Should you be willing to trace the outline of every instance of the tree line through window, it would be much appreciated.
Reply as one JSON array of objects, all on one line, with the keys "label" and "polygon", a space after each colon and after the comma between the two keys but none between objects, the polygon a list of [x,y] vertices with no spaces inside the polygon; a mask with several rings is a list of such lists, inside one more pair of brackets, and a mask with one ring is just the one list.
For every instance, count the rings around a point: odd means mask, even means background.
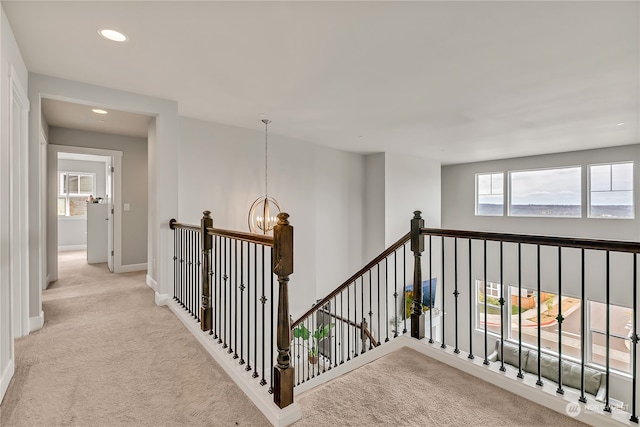
[{"label": "tree line through window", "polygon": [[[482,173],[476,174],[476,216],[503,216],[507,205],[507,215],[526,217],[557,217],[578,218],[582,217],[582,166],[560,168],[518,171],[507,172],[508,182],[505,182],[505,172]],[[588,218],[634,218],[633,183],[633,162],[616,163],[592,165],[588,166],[587,214]],[[505,194],[509,197],[505,201]]]}]

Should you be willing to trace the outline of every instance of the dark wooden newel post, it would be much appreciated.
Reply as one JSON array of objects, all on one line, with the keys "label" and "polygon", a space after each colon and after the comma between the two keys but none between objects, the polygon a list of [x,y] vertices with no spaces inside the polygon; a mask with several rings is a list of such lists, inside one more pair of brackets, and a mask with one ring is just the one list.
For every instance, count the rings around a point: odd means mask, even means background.
[{"label": "dark wooden newel post", "polygon": [[413,300],[411,318],[411,337],[421,339],[425,337],[425,319],[422,307],[422,283],[421,256],[424,249],[424,236],[421,235],[420,231],[424,226],[424,221],[421,216],[421,211],[415,211],[413,219],[411,221],[411,249],[414,254],[414,268],[413,291]]},{"label": "dark wooden newel post", "polygon": [[211,309],[211,300],[210,267],[210,254],[212,246],[212,238],[208,233],[206,229],[213,226],[213,221],[210,215],[210,211],[204,211],[201,221],[201,237],[202,259],[202,289],[200,315],[201,323],[201,331],[207,331],[212,329]]},{"label": "dark wooden newel post", "polygon": [[290,363],[290,321],[288,295],[288,289],[289,275],[293,273],[293,228],[289,223],[287,213],[279,213],[278,218],[278,223],[274,228],[273,272],[277,275],[279,284],[278,312],[277,321],[277,348],[278,352],[277,361],[274,367],[274,402],[278,407],[283,408],[293,403],[294,373],[294,368]]}]

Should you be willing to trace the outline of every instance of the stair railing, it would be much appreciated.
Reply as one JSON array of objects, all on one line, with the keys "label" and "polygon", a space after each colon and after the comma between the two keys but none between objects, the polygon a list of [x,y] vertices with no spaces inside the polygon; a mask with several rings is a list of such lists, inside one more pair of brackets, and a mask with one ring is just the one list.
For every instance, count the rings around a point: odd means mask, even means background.
[{"label": "stair railing", "polygon": [[[288,220],[289,214],[280,213],[272,236],[255,234],[215,228],[209,211],[204,211],[200,227],[179,223],[173,218],[169,224],[174,233],[174,300],[193,316],[195,321],[199,322],[202,331],[207,331],[228,355],[243,365],[246,372],[262,386],[269,384],[268,392],[274,394],[274,401],[278,407],[283,408],[293,403],[294,369],[290,362],[288,282],[293,270],[293,229]],[[278,294],[274,295],[274,280],[278,280]],[[273,306],[277,298],[277,307]]]},{"label": "stair railing", "polygon": [[411,287],[407,279],[411,272],[407,247],[410,241],[410,233],[408,233],[353,275],[323,299],[319,301],[296,320],[291,322],[292,362],[296,368],[295,385],[299,385],[316,377],[406,332],[407,319],[409,312],[406,308],[405,296]]}]

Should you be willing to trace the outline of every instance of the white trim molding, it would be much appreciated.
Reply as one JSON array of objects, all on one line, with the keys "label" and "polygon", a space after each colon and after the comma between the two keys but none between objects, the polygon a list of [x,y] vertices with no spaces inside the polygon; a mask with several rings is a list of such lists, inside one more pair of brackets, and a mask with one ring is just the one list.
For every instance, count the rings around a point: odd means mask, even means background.
[{"label": "white trim molding", "polygon": [[10,382],[14,374],[15,370],[14,359],[10,359],[7,367],[2,374],[2,377],[0,383],[0,401],[2,401],[7,390]]},{"label": "white trim molding", "polygon": [[29,320],[29,333],[36,331],[42,328],[44,324],[44,313],[42,310],[39,315],[40,316],[32,317]]},{"label": "white trim molding", "polygon": [[135,264],[121,265],[119,270],[118,273],[126,273],[140,271],[146,271],[147,269],[147,263],[142,263],[138,264]]},{"label": "white trim molding", "polygon": [[161,294],[156,291],[155,294],[155,301],[156,305],[161,306],[167,305],[171,299],[169,295],[167,294]]},{"label": "white trim molding", "polygon": [[149,287],[155,291],[158,291],[158,285],[156,281],[149,275],[147,273],[146,278],[146,283]]},{"label": "white trim molding", "polygon": [[86,245],[68,245],[66,246],[58,246],[58,252],[75,251],[84,250],[88,249]]}]

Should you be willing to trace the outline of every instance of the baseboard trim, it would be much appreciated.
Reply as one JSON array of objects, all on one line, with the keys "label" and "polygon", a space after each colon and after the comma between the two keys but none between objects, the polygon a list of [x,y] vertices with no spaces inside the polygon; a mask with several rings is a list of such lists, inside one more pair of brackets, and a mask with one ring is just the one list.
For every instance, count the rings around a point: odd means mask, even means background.
[{"label": "baseboard trim", "polygon": [[151,276],[147,274],[146,277],[146,283],[149,287],[155,291],[159,290],[158,289],[158,285],[157,283]]},{"label": "baseboard trim", "polygon": [[283,409],[278,408],[272,400],[272,395],[266,393],[265,388],[259,385],[253,378],[247,381],[247,375],[250,375],[244,369],[236,360],[230,358],[230,355],[214,342],[209,334],[200,330],[197,322],[177,303],[172,299],[167,305],[171,310],[199,342],[203,347],[234,381],[247,396],[258,408],[273,426],[282,427],[289,425],[302,418],[301,409],[296,402]]},{"label": "baseboard trim", "polygon": [[147,263],[142,263],[138,264],[135,264],[121,265],[118,272],[121,273],[126,273],[139,271],[143,271],[147,270]]},{"label": "baseboard trim", "polygon": [[88,246],[84,245],[69,245],[67,246],[58,246],[58,252],[73,251],[82,250],[86,250]]},{"label": "baseboard trim", "polygon": [[39,315],[40,316],[32,317],[29,320],[29,333],[36,331],[42,328],[44,324],[44,313],[42,310]]},{"label": "baseboard trim", "polygon": [[14,374],[15,368],[14,361],[12,358],[9,362],[7,367],[2,374],[2,377],[0,383],[0,402],[2,402],[11,380]]},{"label": "baseboard trim", "polygon": [[169,295],[167,294],[161,294],[156,291],[155,294],[155,301],[156,305],[161,306],[167,305],[169,303],[170,299]]}]

